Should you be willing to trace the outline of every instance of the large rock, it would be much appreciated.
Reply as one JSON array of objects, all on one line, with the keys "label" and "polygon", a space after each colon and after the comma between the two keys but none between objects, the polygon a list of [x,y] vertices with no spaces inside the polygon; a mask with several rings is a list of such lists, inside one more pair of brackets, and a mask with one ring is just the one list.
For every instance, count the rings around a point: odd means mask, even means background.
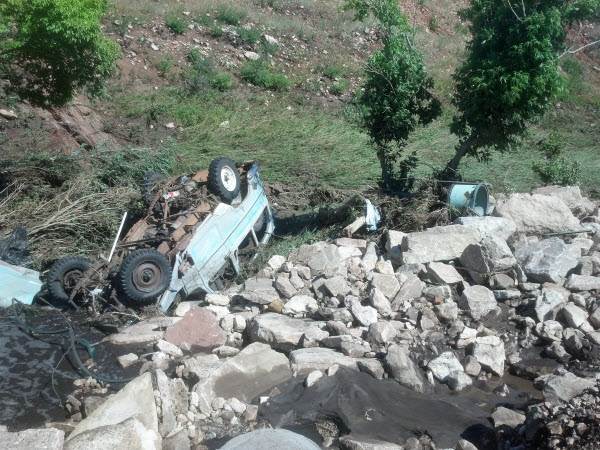
[{"label": "large rock", "polygon": [[335,276],[324,281],[322,285],[326,293],[332,297],[343,299],[346,295],[350,293],[351,289],[345,277],[341,276]]},{"label": "large rock", "polygon": [[85,432],[102,427],[110,428],[131,418],[135,418],[149,431],[158,434],[158,418],[154,395],[152,377],[150,373],[145,373],[126,384],[121,390],[110,396],[86,418],[79,422],[68,438],[68,441]]},{"label": "large rock", "polygon": [[411,358],[409,349],[407,345],[401,345],[393,344],[388,349],[385,361],[389,372],[392,377],[402,385],[418,392],[425,392],[425,383],[423,375],[415,362]]},{"label": "large rock", "polygon": [[324,372],[331,367],[335,365],[343,366],[353,369],[358,370],[357,364],[357,360],[328,348],[305,348],[292,351],[290,354],[290,366],[294,372],[305,373],[317,370]]},{"label": "large rock", "polygon": [[275,313],[266,313],[254,317],[250,322],[248,326],[249,335],[251,340],[265,343],[276,349],[287,351],[291,350],[299,346],[302,337],[310,328],[319,328],[319,323],[309,319],[298,319]]},{"label": "large rock", "polygon": [[578,264],[581,255],[581,251],[578,247],[565,244],[560,238],[555,237],[547,239],[525,243],[518,245],[515,251],[515,255],[519,263],[530,281],[541,283],[548,282],[562,284],[569,271],[575,268]]},{"label": "large rock", "polygon": [[312,441],[302,435],[283,429],[259,429],[236,437],[227,442],[224,446],[220,447],[220,450],[248,450],[252,449],[271,450],[318,450],[321,448]]},{"label": "large rock", "polygon": [[577,186],[546,186],[535,189],[532,193],[558,198],[564,202],[570,209],[573,213],[579,217],[587,216],[593,213],[595,209],[594,203],[582,196],[580,188]]},{"label": "large rock", "polygon": [[217,318],[214,313],[204,308],[191,308],[181,320],[174,325],[168,328],[165,334],[166,341],[179,347],[184,347],[189,348],[195,352],[206,350],[211,350],[224,344],[226,339],[225,333],[219,325]]},{"label": "large rock", "polygon": [[458,259],[469,245],[476,244],[481,240],[481,236],[476,229],[459,225],[447,225],[449,226],[434,227],[422,232],[408,233],[403,239],[401,248],[402,252],[402,264],[425,263],[439,261],[443,262]]},{"label": "large rock", "polygon": [[476,229],[482,237],[498,237],[507,241],[517,230],[516,224],[510,219],[499,217],[488,216],[480,217],[470,216],[468,217],[461,217],[456,220],[456,223],[462,225]]},{"label": "large rock", "polygon": [[311,245],[304,245],[291,253],[289,259],[292,263],[309,267],[313,277],[320,276],[332,277],[337,274],[345,272],[339,251],[336,245],[319,242]]},{"label": "large rock", "polygon": [[141,321],[133,325],[120,329],[118,333],[111,334],[103,340],[118,345],[143,344],[147,344],[157,342],[163,338],[165,333],[165,329],[182,320],[178,317],[155,317],[153,318]]},{"label": "large rock", "polygon": [[570,372],[566,372],[562,374],[552,374],[541,377],[544,386],[543,389],[544,398],[548,401],[554,403],[567,402],[584,392],[585,390],[593,388],[595,384],[594,380],[582,378],[578,377]]},{"label": "large rock", "polygon": [[394,275],[378,273],[373,273],[371,281],[371,289],[378,289],[386,298],[391,299],[395,296],[400,288],[400,284],[397,279]]},{"label": "large rock", "polygon": [[41,429],[30,429],[18,432],[14,432],[0,431],[0,448],[8,450],[62,450],[64,441],[64,431],[54,428],[43,428]]},{"label": "large rock", "polygon": [[421,296],[425,285],[417,275],[413,275],[411,274],[405,282],[401,285],[400,289],[390,304],[393,311],[398,311],[413,300]]},{"label": "large rock", "polygon": [[306,295],[296,295],[286,302],[282,310],[282,314],[295,315],[304,315],[307,313],[312,313],[318,310],[318,305],[317,301],[313,297]]},{"label": "large rock", "polygon": [[[106,425],[83,432],[74,437],[70,436],[68,441],[65,443],[64,450],[162,450],[161,437],[153,430],[149,429],[137,418],[132,417],[119,423],[112,425]],[[31,447],[39,449],[41,447]]]},{"label": "large rock", "polygon": [[381,321],[376,323],[371,324],[368,331],[368,340],[372,345],[379,346],[385,346],[391,343],[394,339],[398,333],[395,327],[390,323],[385,321]]},{"label": "large rock", "polygon": [[429,362],[428,368],[436,379],[441,382],[446,382],[451,372],[456,371],[464,372],[463,366],[452,351],[448,351],[441,354],[437,357]]},{"label": "large rock", "polygon": [[504,375],[505,351],[504,344],[502,340],[496,336],[485,336],[481,337],[477,337],[472,349],[472,355],[481,365],[484,368],[499,376]]},{"label": "large rock", "polygon": [[538,234],[571,231],[581,229],[580,223],[572,213],[569,208],[560,198],[537,194],[512,194],[508,196],[500,196],[497,200],[496,207],[493,215],[510,219],[514,221],[517,227],[517,231],[532,234]]},{"label": "large rock", "polygon": [[161,413],[161,420],[159,424],[159,431],[162,437],[166,437],[177,428],[177,416],[181,414],[187,414],[188,408],[188,391],[184,382],[181,378],[169,379],[165,373],[161,370],[157,370],[155,373],[157,389],[160,397]]},{"label": "large rock", "polygon": [[274,285],[273,280],[266,278],[258,278],[249,278],[244,284],[244,289],[239,293],[237,297],[249,302],[264,305],[268,304],[281,299],[278,292]]},{"label": "large rock", "polygon": [[505,240],[498,237],[488,237],[483,238],[481,242],[467,246],[460,258],[461,264],[468,269],[473,278],[478,282],[485,280],[489,275],[507,270],[513,267],[517,262]]},{"label": "large rock", "polygon": [[398,264],[402,264],[402,242],[407,233],[395,230],[387,230],[386,247],[386,251],[388,256],[394,263]]},{"label": "large rock", "polygon": [[525,422],[526,416],[519,412],[503,407],[498,407],[492,414],[492,419],[496,428],[507,426],[512,428],[516,428]]},{"label": "large rock", "polygon": [[375,288],[370,291],[369,299],[370,303],[377,311],[380,315],[384,317],[388,317],[392,315],[392,311],[390,302],[385,296],[382,292]]},{"label": "large rock", "polygon": [[573,303],[569,303],[563,307],[559,315],[560,317],[568,327],[578,328],[585,323],[587,323],[588,314],[587,311],[579,307]]},{"label": "large rock", "polygon": [[600,290],[600,277],[593,276],[581,275],[572,274],[567,281],[565,285],[566,288],[572,291],[596,291]]},{"label": "large rock", "polygon": [[450,285],[459,283],[463,281],[463,277],[459,274],[455,267],[451,265],[438,262],[433,262],[428,265],[427,270],[427,274],[429,278],[433,283],[437,284],[446,285]]},{"label": "large rock", "polygon": [[274,387],[290,378],[291,374],[287,357],[283,354],[271,349],[268,345],[260,343],[252,343],[235,356],[227,360],[215,368],[198,382],[192,390],[199,396],[199,408],[202,412],[210,414],[212,401],[217,397],[230,398],[236,398],[247,403],[256,397],[270,390]]},{"label": "large rock", "polygon": [[339,438],[340,445],[342,450],[406,450],[404,446],[390,442],[378,440],[378,439],[355,437],[351,435],[347,435]]},{"label": "large rock", "polygon": [[540,295],[536,299],[534,308],[535,316],[540,323],[548,320],[554,320],[559,310],[568,302],[569,292],[561,287],[556,285],[546,285],[543,289]]},{"label": "large rock", "polygon": [[492,291],[483,286],[477,285],[465,288],[459,300],[459,306],[464,310],[468,311],[473,319],[479,320],[497,308],[497,302]]},{"label": "large rock", "polygon": [[346,300],[346,305],[356,320],[362,325],[367,327],[371,325],[372,323],[376,323],[378,318],[377,310],[370,306],[363,306],[358,298],[351,298]]}]

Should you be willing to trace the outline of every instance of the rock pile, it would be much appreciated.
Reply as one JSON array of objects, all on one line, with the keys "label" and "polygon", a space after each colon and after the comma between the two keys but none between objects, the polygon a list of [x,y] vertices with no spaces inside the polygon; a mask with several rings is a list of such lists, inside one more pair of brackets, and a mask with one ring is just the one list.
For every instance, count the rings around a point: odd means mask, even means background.
[{"label": "rock pile", "polygon": [[[114,343],[145,340],[156,350],[137,361],[127,354],[121,364],[139,364],[142,375],[116,395],[135,391],[134,407],[126,409],[112,397],[79,424],[66,440],[65,448],[82,448],[92,440],[95,427],[120,424],[112,432],[125,431],[154,448],[180,448],[254,429],[262,423],[259,410],[277,396],[283,383],[297,381],[308,391],[341,369],[368,374],[378,380],[390,379],[425,396],[445,391],[477,390],[489,382],[501,407],[487,412],[496,431],[496,439],[524,443],[547,438],[548,443],[572,444],[590,433],[597,435],[597,405],[600,333],[600,216],[596,208],[573,188],[546,188],[533,194],[515,194],[498,199],[494,217],[464,217],[453,224],[411,233],[388,230],[384,252],[372,241],[345,238],[302,246],[286,257],[274,255],[261,271],[244,283],[217,294],[207,295],[204,301],[180,303],[175,312],[177,318],[152,319],[108,338]],[[545,402],[524,409],[522,402],[507,408],[512,389],[503,382],[507,371],[535,382]],[[403,448],[411,442],[382,442],[379,436],[329,438],[323,442],[347,448]],[[591,406],[593,417],[573,423],[562,418],[585,415]],[[474,448],[472,444],[455,435],[454,448]],[[143,418],[136,412],[143,403]]]}]

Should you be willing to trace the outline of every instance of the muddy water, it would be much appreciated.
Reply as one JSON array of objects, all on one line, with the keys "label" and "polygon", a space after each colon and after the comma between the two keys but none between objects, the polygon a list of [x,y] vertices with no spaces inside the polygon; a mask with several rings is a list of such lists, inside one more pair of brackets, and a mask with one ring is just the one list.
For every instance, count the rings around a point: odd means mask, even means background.
[{"label": "muddy water", "polygon": [[[65,411],[62,405],[67,395],[74,391],[73,380],[83,377],[65,354],[70,345],[66,334],[42,335],[36,338],[24,331],[19,321],[24,322],[30,327],[45,331],[65,329],[65,319],[61,312],[54,310],[37,307],[24,310],[17,315],[13,308],[0,309],[0,425],[6,425],[11,431],[43,426],[48,422],[65,420]],[[117,365],[115,356],[126,353],[128,349],[117,349],[105,344],[95,345],[95,356],[90,370],[114,378],[128,376]],[[104,337],[102,333],[87,325],[87,318],[82,314],[68,316],[78,337],[84,338],[91,343],[97,343]],[[84,362],[90,357],[83,349],[79,354]],[[109,389],[118,389],[120,385],[113,385]]]}]

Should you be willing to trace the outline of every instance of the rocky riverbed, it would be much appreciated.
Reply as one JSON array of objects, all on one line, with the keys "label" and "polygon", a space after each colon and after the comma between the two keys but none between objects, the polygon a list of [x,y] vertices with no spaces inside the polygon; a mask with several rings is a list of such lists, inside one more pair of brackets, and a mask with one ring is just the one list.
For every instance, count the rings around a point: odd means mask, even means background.
[{"label": "rocky riverbed", "polygon": [[[111,396],[92,380],[78,380],[68,403],[70,419],[46,428],[27,429],[3,418],[10,431],[0,432],[0,443],[8,448],[36,448],[43,441],[48,449],[126,449],[257,448],[257,442],[279,442],[278,448],[401,449],[597,448],[600,431],[600,298],[600,218],[597,205],[582,196],[577,188],[547,187],[532,193],[498,197],[493,216],[459,218],[454,224],[411,233],[388,229],[384,243],[345,238],[302,246],[287,257],[274,255],[257,275],[225,291],[178,304],[172,317],[151,317],[105,337],[103,342],[117,351],[119,365],[140,375]],[[285,428],[301,435],[270,436],[249,434],[227,443],[233,437],[264,428]]]}]

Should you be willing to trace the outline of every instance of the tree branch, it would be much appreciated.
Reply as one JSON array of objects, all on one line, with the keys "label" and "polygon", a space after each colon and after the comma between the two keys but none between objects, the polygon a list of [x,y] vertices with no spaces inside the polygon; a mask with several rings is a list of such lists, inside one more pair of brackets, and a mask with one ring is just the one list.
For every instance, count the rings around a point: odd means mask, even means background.
[{"label": "tree branch", "polygon": [[562,53],[559,57],[560,58],[568,54],[575,54],[588,48],[595,45],[600,44],[600,40],[597,40],[582,46],[576,49],[569,49]]},{"label": "tree branch", "polygon": [[506,2],[513,13],[515,17],[516,17],[519,22],[522,22],[522,18],[517,14],[510,1],[511,0],[506,0]]}]

